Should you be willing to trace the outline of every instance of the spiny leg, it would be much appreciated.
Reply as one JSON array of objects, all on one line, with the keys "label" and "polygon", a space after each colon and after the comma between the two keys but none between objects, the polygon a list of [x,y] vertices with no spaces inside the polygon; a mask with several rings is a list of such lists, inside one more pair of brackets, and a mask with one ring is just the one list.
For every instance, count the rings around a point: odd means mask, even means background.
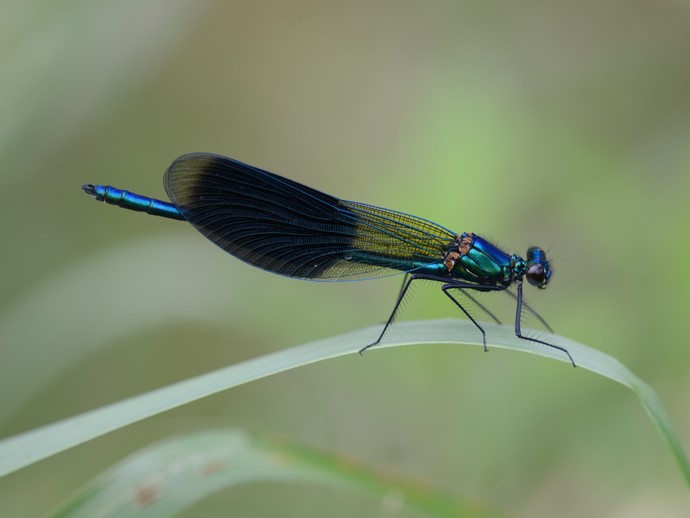
[{"label": "spiny leg", "polygon": [[399,299],[402,295],[408,282],[408,280],[412,274],[408,273],[405,273],[403,279],[398,295]]},{"label": "spiny leg", "polygon": [[501,321],[487,308],[473,296],[469,294],[469,292],[465,289],[459,288],[462,293],[476,305],[481,309],[493,320],[500,325]]},{"label": "spiny leg", "polygon": [[408,274],[405,278],[397,299],[396,303],[382,331],[376,341],[366,346],[359,350],[360,355],[366,350],[371,347],[379,344],[385,333],[392,322],[404,297],[412,282],[420,278],[424,278],[424,276],[415,274]]},{"label": "spiny leg", "polygon": [[450,289],[460,289],[461,292],[466,295],[471,299],[474,300],[474,298],[468,295],[465,290],[456,285],[452,284],[445,284],[442,288],[442,290],[446,296],[448,296],[454,303],[468,318],[478,329],[482,335],[484,351],[487,352],[488,350],[486,343],[486,334],[484,330],[481,326],[460,303],[460,302],[447,291]]},{"label": "spiny leg", "polygon": [[518,338],[529,341],[542,344],[561,351],[567,355],[574,367],[577,367],[572,357],[566,348],[533,338],[521,335],[521,314],[523,302],[522,287],[522,280],[517,280],[515,281],[517,288],[517,300],[515,324],[515,333]]},{"label": "spiny leg", "polygon": [[[449,278],[445,276],[439,276],[417,273],[411,273],[406,275],[395,305],[382,331],[376,341],[362,348],[359,352],[361,354],[366,350],[378,344],[381,340],[393,321],[398,310],[412,282],[416,280],[428,280],[446,283],[447,289],[454,288],[463,290],[475,290],[484,292],[493,291],[500,291],[504,289],[503,287],[484,285],[480,285],[472,283],[453,280],[449,283]],[[468,317],[478,328],[484,334],[483,330],[477,323],[458,302],[450,294],[446,293],[453,301]],[[472,297],[468,296],[491,316],[496,319],[487,309]],[[484,339],[484,346],[486,350],[486,344]]]},{"label": "spiny leg", "polygon": [[[553,328],[547,323],[543,317],[530,306],[527,302],[523,301],[524,308],[531,314],[536,317],[547,330],[552,333],[554,332]],[[514,299],[517,300],[517,295],[509,290],[507,289],[504,291]]]}]

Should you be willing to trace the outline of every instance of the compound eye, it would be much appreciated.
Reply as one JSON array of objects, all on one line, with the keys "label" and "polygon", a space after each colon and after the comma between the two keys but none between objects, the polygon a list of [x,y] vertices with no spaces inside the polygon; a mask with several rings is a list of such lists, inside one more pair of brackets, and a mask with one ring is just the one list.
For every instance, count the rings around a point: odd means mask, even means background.
[{"label": "compound eye", "polygon": [[534,286],[543,286],[546,282],[546,275],[545,270],[542,264],[537,263],[533,263],[527,268],[526,275],[527,281]]}]

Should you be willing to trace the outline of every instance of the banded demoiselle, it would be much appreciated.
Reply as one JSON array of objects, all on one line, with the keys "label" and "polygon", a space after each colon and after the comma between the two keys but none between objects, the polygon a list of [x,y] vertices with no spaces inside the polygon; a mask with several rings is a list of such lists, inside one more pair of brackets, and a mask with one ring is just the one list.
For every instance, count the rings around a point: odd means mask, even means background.
[{"label": "banded demoiselle", "polygon": [[552,273],[544,249],[532,247],[527,250],[526,259],[508,254],[476,234],[468,232],[458,234],[428,220],[404,213],[357,202],[342,200],[286,178],[223,156],[206,153],[190,153],[177,158],[164,173],[164,184],[171,203],[103,185],[83,185],[84,191],[98,200],[132,210],[188,222],[215,244],[240,260],[267,271],[293,278],[326,281],[362,280],[402,273],[406,275],[395,305],[377,340],[363,348],[361,352],[379,343],[392,322],[411,284],[419,279],[441,282],[441,290],[472,322],[481,333],[486,351],[486,334],[483,328],[451,292],[458,289],[477,304],[498,322],[495,316],[469,294],[468,290],[479,292],[504,291],[514,282],[516,304],[515,331],[516,337],[562,351],[576,365],[566,348],[524,335],[521,331],[522,309],[535,313],[523,300],[523,278],[536,287],[546,288]]}]

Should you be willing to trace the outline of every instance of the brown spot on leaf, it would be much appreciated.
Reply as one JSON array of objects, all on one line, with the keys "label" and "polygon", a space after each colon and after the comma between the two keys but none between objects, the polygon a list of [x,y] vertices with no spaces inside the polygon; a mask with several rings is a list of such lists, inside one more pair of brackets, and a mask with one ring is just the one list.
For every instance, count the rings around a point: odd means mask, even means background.
[{"label": "brown spot on leaf", "polygon": [[158,497],[160,492],[160,488],[158,484],[152,483],[149,483],[140,485],[136,488],[134,497],[137,505],[141,507],[147,507],[156,501]]}]

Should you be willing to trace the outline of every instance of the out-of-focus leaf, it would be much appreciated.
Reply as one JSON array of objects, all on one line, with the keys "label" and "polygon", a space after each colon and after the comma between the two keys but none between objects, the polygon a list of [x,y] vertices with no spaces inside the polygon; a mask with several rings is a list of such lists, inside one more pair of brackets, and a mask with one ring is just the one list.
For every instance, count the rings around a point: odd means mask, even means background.
[{"label": "out-of-focus leaf", "polygon": [[242,484],[264,481],[297,482],[326,485],[339,489],[361,491],[379,499],[383,511],[394,511],[404,506],[412,507],[437,517],[485,517],[498,515],[472,502],[464,502],[426,486],[375,470],[351,458],[310,448],[284,438],[263,437],[231,429],[215,429],[166,439],[134,453],[93,480],[50,515],[74,518],[98,516],[102,517],[173,516],[214,492]]}]

